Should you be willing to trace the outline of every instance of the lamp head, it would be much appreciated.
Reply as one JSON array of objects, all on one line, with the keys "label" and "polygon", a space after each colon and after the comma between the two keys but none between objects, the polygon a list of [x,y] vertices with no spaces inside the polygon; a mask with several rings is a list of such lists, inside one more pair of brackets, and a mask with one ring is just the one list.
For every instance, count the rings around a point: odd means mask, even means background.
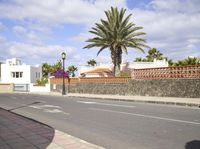
[{"label": "lamp head", "polygon": [[63,60],[67,59],[66,58],[66,53],[64,52],[63,51],[61,55]]}]

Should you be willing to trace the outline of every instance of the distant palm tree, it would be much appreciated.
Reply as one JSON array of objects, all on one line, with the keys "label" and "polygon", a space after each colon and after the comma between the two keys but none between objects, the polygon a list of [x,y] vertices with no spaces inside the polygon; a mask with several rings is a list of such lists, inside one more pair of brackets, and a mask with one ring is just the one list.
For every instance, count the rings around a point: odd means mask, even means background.
[{"label": "distant palm tree", "polygon": [[42,66],[42,76],[44,77],[48,77],[48,74],[51,73],[51,65],[50,65],[47,63],[43,63]]},{"label": "distant palm tree", "polygon": [[95,60],[94,59],[90,59],[92,60],[87,61],[87,64],[90,66],[95,66],[97,64]]},{"label": "distant palm tree", "polygon": [[60,69],[62,69],[62,64],[60,60],[58,60],[54,65],[50,65],[47,63],[43,63],[42,66],[42,73],[43,77],[48,77],[49,74],[51,74]]},{"label": "distant palm tree", "polygon": [[168,64],[170,65],[168,66],[174,66],[175,64],[172,59],[168,59],[170,60],[167,59]]},{"label": "distant palm tree", "polygon": [[199,65],[200,63],[200,59],[199,59],[195,57],[188,57],[187,59],[181,60],[174,64],[176,66],[180,66],[193,65]]},{"label": "distant palm tree", "polygon": [[114,75],[116,76],[120,76],[120,65],[122,61],[122,54],[123,52],[128,53],[128,47],[137,49],[138,50],[144,53],[144,52],[143,48],[147,47],[149,47],[143,43],[147,42],[142,38],[137,37],[146,34],[142,32],[136,32],[141,29],[143,28],[141,27],[136,27],[135,23],[129,22],[129,21],[132,14],[130,14],[127,16],[125,16],[126,9],[121,9],[119,12],[117,8],[115,8],[111,7],[111,9],[105,12],[107,19],[105,20],[101,19],[101,23],[96,23],[96,27],[93,27],[89,32],[95,35],[95,37],[87,40],[89,44],[83,48],[89,48],[98,47],[100,48],[97,54],[97,55],[105,49],[107,48],[110,50],[111,54],[112,63],[114,64]]},{"label": "distant palm tree", "polygon": [[67,70],[72,76],[73,77],[75,77],[75,71],[79,70],[77,69],[78,68],[72,65],[70,66],[69,66]]},{"label": "distant palm tree", "polygon": [[58,70],[62,69],[62,64],[61,60],[59,60],[52,66],[53,72],[54,72]]},{"label": "distant palm tree", "polygon": [[153,62],[154,59],[160,60],[164,59],[163,54],[155,48],[153,48],[148,51],[148,55],[146,57],[146,61],[151,62]]},{"label": "distant palm tree", "polygon": [[142,58],[140,57],[136,57],[134,61],[135,62],[142,62]]}]

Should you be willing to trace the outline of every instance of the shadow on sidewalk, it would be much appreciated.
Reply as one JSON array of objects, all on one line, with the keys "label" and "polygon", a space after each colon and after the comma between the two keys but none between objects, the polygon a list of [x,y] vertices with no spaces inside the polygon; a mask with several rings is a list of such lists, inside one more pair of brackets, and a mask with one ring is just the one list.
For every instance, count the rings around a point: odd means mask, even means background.
[{"label": "shadow on sidewalk", "polygon": [[30,119],[19,115],[12,112],[7,111],[1,108],[0,109],[0,149],[10,148],[21,149],[33,149],[37,148],[44,149],[51,144],[55,134],[55,130],[53,128],[39,122]]},{"label": "shadow on sidewalk", "polygon": [[200,149],[200,140],[192,140],[194,141],[187,142],[185,146],[185,149]]}]

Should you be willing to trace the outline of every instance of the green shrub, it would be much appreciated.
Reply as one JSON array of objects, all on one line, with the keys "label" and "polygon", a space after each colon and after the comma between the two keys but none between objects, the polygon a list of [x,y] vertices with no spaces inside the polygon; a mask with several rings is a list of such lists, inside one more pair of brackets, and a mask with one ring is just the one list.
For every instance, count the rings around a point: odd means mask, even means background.
[{"label": "green shrub", "polygon": [[48,83],[48,78],[44,77],[42,77],[41,80],[36,80],[36,85],[42,86],[46,86],[44,85]]}]

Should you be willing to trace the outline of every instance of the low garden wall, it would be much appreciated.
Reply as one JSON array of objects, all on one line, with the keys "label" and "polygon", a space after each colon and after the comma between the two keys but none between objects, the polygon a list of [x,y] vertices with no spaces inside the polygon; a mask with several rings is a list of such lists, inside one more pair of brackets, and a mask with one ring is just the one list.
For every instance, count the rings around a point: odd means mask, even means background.
[{"label": "low garden wall", "polygon": [[32,93],[37,92],[38,93],[39,92],[46,93],[50,92],[50,84],[47,84],[43,86],[36,85],[34,84],[30,84],[30,92],[34,92]]},{"label": "low garden wall", "polygon": [[[181,97],[196,98],[200,98],[200,79],[164,79],[134,80],[130,80],[130,79],[126,81],[128,82],[120,82],[118,79],[118,83],[107,82],[101,83],[97,82],[93,82],[71,83],[67,81],[66,82],[66,88],[67,92],[74,93],[78,93],[97,94],[110,94],[121,95],[142,96],[149,96],[170,97]],[[61,83],[56,83],[55,80],[51,80],[51,91],[57,92],[61,92],[62,90],[62,81],[59,82]]]},{"label": "low garden wall", "polygon": [[13,92],[13,85],[15,84],[12,84],[0,83],[0,93],[6,93]]}]

